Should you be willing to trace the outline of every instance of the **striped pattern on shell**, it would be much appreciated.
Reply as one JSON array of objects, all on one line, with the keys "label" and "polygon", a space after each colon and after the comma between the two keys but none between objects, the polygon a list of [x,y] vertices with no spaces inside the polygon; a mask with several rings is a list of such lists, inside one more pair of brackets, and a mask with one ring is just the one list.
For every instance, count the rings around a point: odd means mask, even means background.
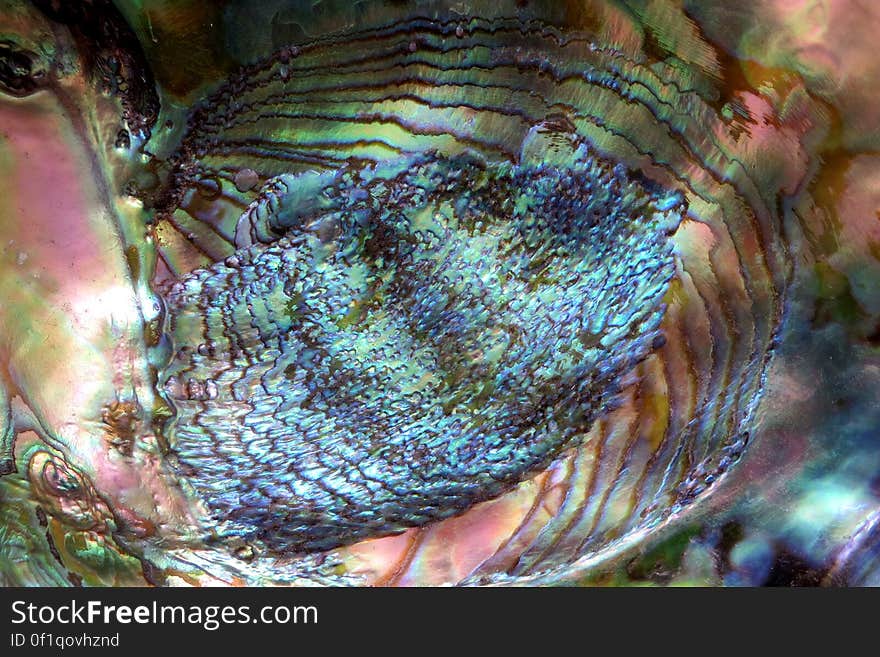
[{"label": "striped pattern on shell", "polygon": [[[471,575],[530,574],[609,547],[656,525],[704,493],[742,454],[777,328],[789,265],[780,232],[778,196],[796,180],[790,153],[805,122],[798,86],[775,91],[788,96],[781,117],[768,106],[739,111],[735,91],[718,92],[719,65],[708,52],[698,66],[676,66],[608,45],[593,33],[564,29],[537,20],[460,18],[446,21],[416,18],[286,48],[244,69],[191,112],[185,137],[170,162],[155,229],[174,352],[165,370],[165,389],[179,416],[170,434],[182,471],[212,510],[221,533],[273,551],[322,549],[437,521],[500,494],[547,465],[530,512]],[[564,255],[546,255],[545,281],[530,273],[513,285],[497,282],[517,266],[498,255],[524,215],[532,222],[537,249],[564,243]],[[743,130],[758,110],[781,128],[770,134]],[[507,258],[539,258],[525,245]],[[421,242],[416,225],[441,241]],[[512,327],[530,340],[514,347]],[[462,277],[453,295],[450,269]]]}]

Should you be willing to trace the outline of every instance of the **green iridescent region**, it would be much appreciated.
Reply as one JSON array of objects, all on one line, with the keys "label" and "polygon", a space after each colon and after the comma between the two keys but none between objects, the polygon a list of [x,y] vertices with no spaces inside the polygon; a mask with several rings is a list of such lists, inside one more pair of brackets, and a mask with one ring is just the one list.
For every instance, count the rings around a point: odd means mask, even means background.
[{"label": "green iridescent region", "polygon": [[[223,533],[262,540],[274,549],[319,550],[441,519],[498,495],[541,467],[588,429],[596,415],[610,406],[620,377],[661,343],[662,296],[674,271],[668,235],[679,225],[681,195],[651,191],[591,157],[581,146],[566,167],[489,165],[470,159],[421,159],[378,168],[340,170],[317,195],[327,209],[304,217],[297,193],[276,194],[266,223],[287,235],[269,246],[253,246],[208,269],[196,271],[166,294],[174,344],[184,345],[169,368],[166,389],[178,411],[174,445],[188,480],[207,500]],[[293,191],[303,182],[292,175],[273,184]]]}]

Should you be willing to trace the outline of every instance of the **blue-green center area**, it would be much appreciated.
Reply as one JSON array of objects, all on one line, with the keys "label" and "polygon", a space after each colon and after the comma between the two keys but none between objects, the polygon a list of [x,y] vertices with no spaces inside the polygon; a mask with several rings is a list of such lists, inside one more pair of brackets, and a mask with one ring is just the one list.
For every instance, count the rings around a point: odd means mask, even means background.
[{"label": "blue-green center area", "polygon": [[258,538],[278,549],[324,549],[365,536],[388,533],[453,515],[514,485],[585,434],[593,420],[614,400],[619,378],[661,343],[662,298],[674,270],[669,234],[677,227],[683,209],[680,196],[630,178],[622,166],[612,167],[581,148],[567,166],[488,164],[473,157],[439,158],[427,155],[402,163],[347,168],[328,176],[287,176],[273,182],[273,196],[253,216],[266,223],[260,230],[285,235],[271,243],[252,246],[208,270],[196,272],[168,295],[176,343],[198,347],[181,350],[167,373],[167,389],[179,411],[174,443],[191,481],[232,535]]}]

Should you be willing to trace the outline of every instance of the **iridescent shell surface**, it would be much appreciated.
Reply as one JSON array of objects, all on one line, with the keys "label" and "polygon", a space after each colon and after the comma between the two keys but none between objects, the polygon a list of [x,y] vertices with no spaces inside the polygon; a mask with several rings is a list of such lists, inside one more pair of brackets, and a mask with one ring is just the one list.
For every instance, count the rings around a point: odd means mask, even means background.
[{"label": "iridescent shell surface", "polygon": [[877,584],[878,578],[880,337],[880,71],[871,51],[880,11],[854,0],[741,2],[671,0],[473,1],[99,0],[78,4],[0,0],[0,581],[6,585],[529,584]]}]

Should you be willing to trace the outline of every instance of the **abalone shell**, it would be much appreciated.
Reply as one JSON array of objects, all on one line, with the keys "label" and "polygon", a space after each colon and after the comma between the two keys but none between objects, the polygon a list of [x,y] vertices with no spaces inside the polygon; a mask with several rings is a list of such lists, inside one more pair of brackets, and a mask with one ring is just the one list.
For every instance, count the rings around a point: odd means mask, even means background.
[{"label": "abalone shell", "polygon": [[97,0],[82,5],[4,0],[0,14],[0,220],[4,238],[0,247],[0,458],[0,580],[5,584],[635,584],[871,584],[877,579],[877,399],[880,254],[876,186],[878,121],[870,36],[880,16],[860,3],[739,3],[654,0],[356,2]]}]

